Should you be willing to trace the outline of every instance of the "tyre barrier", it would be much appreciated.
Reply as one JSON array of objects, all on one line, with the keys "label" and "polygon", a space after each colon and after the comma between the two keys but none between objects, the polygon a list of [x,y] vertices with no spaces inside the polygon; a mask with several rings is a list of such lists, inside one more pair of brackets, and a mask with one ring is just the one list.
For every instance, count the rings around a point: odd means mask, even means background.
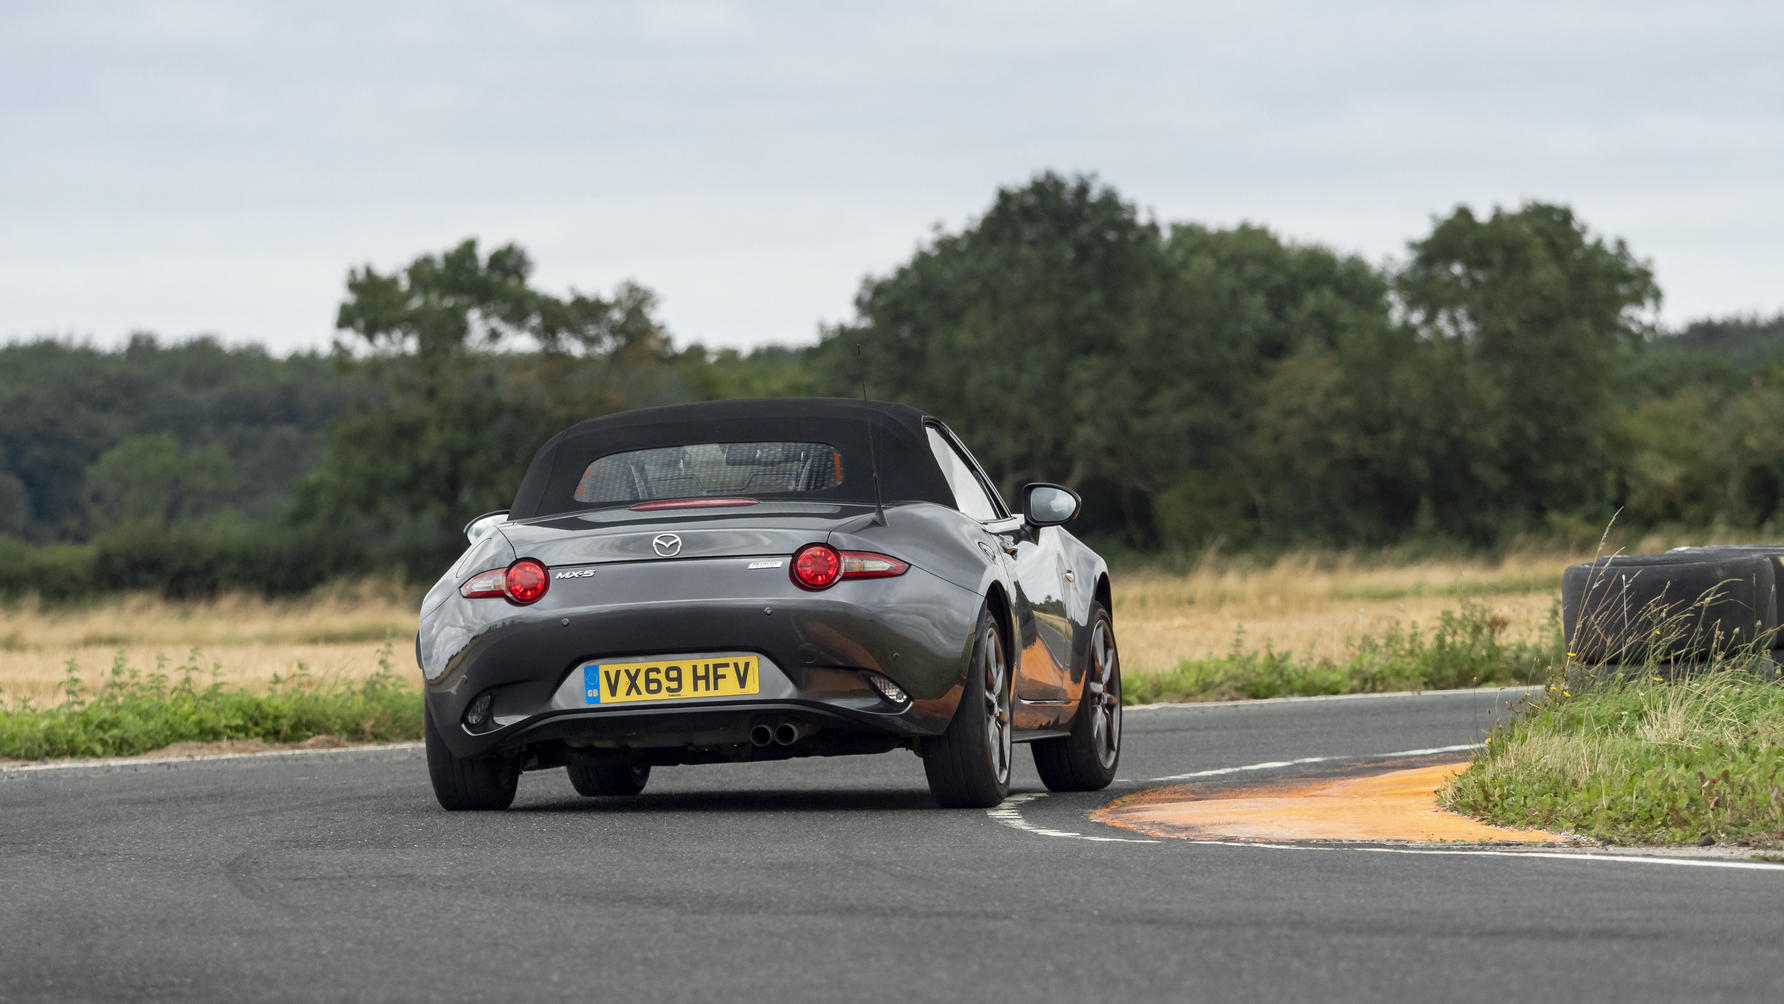
[{"label": "tyre barrier", "polygon": [[1661,663],[1713,657],[1753,648],[1770,649],[1777,644],[1779,621],[1777,591],[1784,548],[1693,548],[1653,555],[1616,555],[1566,568],[1562,584],[1562,617],[1569,653],[1583,663]]},{"label": "tyre barrier", "polygon": [[[1697,558],[1730,557],[1766,557],[1772,561],[1775,583],[1780,587],[1784,587],[1784,545],[1711,545],[1707,546],[1685,546],[1672,548],[1666,554]],[[1784,604],[1778,604],[1779,630],[1773,633],[1771,646],[1774,652],[1784,648]]]}]

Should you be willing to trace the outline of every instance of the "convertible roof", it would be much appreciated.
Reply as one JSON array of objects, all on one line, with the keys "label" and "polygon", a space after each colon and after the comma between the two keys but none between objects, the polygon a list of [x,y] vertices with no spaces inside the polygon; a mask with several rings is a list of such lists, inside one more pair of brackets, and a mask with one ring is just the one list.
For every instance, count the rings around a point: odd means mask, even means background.
[{"label": "convertible roof", "polygon": [[582,421],[558,433],[535,453],[511,506],[511,518],[524,519],[589,507],[574,501],[575,488],[587,466],[597,458],[615,453],[688,444],[761,441],[822,442],[835,446],[845,457],[844,477],[832,496],[839,501],[872,501],[870,458],[877,452],[883,498],[888,502],[914,500],[953,505],[953,497],[929,450],[924,425],[927,414],[908,405],[846,398],[781,398],[703,402],[634,410]]}]

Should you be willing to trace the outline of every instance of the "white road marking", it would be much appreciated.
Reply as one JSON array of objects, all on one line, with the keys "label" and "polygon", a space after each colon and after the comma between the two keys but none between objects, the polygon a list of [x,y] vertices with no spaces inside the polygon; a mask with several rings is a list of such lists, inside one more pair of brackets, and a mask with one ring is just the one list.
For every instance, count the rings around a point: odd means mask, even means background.
[{"label": "white road marking", "polygon": [[[1482,744],[1465,744],[1453,746],[1400,751],[1389,753],[1354,756],[1317,756],[1212,769],[1151,779],[1148,783],[1160,783],[1232,774],[1242,772],[1267,770],[1305,764],[1350,760],[1386,759],[1467,751],[1481,748]],[[1036,792],[1010,796],[998,807],[986,810],[989,817],[1011,828],[1046,837],[1086,840],[1095,842],[1160,843],[1159,839],[1149,839],[1095,835],[1042,827],[1028,821],[1021,815],[1021,806],[1048,796],[1049,792]]]},{"label": "white road marking", "polygon": [[[1771,871],[1784,876],[1784,867],[1773,863],[1669,856],[1603,853],[1587,849],[1571,852],[1442,847],[1432,848],[1365,846],[1338,843],[1289,844],[1259,841],[1197,840],[1184,843],[1290,851],[1353,851],[1393,854],[1525,858],[1568,861],[1582,861]],[[1467,751],[1483,748],[1483,744],[1461,744],[1367,755],[1307,757],[1206,770],[1152,779],[1149,783],[1169,782],[1322,762],[1381,760]],[[1006,826],[1040,836],[1091,841],[1159,844],[1164,840],[1098,836],[1040,826],[1024,819],[1020,807],[1047,797],[1050,792],[1034,792],[1011,796],[999,807],[987,810],[988,816]]]},{"label": "white road marking", "polygon": [[1570,852],[1509,850],[1488,848],[1432,848],[1365,846],[1348,846],[1340,844],[1292,844],[1240,841],[1196,840],[1195,844],[1293,851],[1339,851],[1346,850],[1374,853],[1446,856],[1489,856],[1515,858],[1533,858],[1550,860],[1648,864],[1751,870],[1768,870],[1784,876],[1784,866],[1773,863],[1673,856],[1605,853],[1587,849]]},{"label": "white road marking", "polygon": [[1271,761],[1232,767],[1210,769],[1182,774],[1153,778],[1147,783],[1160,783],[1226,775],[1244,772],[1276,769],[1291,766],[1325,762],[1399,758],[1476,750],[1484,747],[1477,743],[1376,754],[1348,756],[1313,756],[1281,761]]},{"label": "white road marking", "polygon": [[1156,844],[1162,841],[1155,839],[1088,835],[1071,831],[1066,831],[1041,827],[1027,821],[1020,815],[1020,805],[1046,796],[1046,792],[1035,792],[1009,796],[999,807],[986,810],[989,817],[1009,827],[1045,837],[1076,839],[1097,842],[1111,842]]}]

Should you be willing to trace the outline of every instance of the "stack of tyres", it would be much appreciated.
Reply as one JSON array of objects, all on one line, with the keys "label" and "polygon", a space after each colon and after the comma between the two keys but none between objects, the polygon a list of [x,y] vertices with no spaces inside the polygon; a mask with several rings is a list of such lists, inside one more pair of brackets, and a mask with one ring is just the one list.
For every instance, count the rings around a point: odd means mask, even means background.
[{"label": "stack of tyres", "polygon": [[[1678,547],[1671,549],[1668,554],[1690,557],[1730,556],[1735,557],[1760,557],[1768,559],[1772,565],[1775,582],[1778,590],[1784,590],[1784,545],[1713,545]],[[1773,605],[1776,616],[1774,629],[1769,636],[1773,662],[1777,662],[1784,658],[1784,618],[1784,600],[1780,600],[1774,590]]]},{"label": "stack of tyres", "polygon": [[1656,555],[1617,555],[1569,567],[1564,574],[1562,589],[1563,624],[1569,652],[1587,664],[1633,664],[1696,663],[1744,651],[1774,648],[1779,636],[1778,583],[1784,580],[1784,547],[1730,546],[1679,549]]}]

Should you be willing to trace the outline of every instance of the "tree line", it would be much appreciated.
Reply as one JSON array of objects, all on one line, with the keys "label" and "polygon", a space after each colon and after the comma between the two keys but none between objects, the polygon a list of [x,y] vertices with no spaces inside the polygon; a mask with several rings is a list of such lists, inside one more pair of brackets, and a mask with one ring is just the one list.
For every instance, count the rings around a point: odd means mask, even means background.
[{"label": "tree line", "polygon": [[1404,260],[1380,264],[1247,225],[1225,229],[1157,220],[1094,177],[1047,174],[999,191],[985,213],[957,231],[938,233],[892,272],[863,280],[852,320],[824,331],[816,344],[741,351],[676,345],[646,287],[627,283],[606,294],[538,289],[524,248],[464,243],[385,273],[369,266],[349,271],[332,352],[278,357],[205,339],[169,344],[141,334],[117,352],[45,339],[0,350],[0,591],[77,595],[92,588],[301,591],[337,575],[374,570],[429,579],[455,555],[466,518],[505,505],[535,447],[570,421],[632,407],[726,397],[868,393],[925,407],[951,423],[1009,494],[1025,480],[1065,480],[1087,496],[1078,529],[1101,544],[1146,552],[1380,546],[1425,539],[1482,548],[1532,536],[1591,537],[1606,524],[1771,527],[1784,507],[1784,318],[1704,320],[1676,333],[1655,329],[1661,294],[1647,263],[1558,204],[1453,211],[1409,243]]}]

